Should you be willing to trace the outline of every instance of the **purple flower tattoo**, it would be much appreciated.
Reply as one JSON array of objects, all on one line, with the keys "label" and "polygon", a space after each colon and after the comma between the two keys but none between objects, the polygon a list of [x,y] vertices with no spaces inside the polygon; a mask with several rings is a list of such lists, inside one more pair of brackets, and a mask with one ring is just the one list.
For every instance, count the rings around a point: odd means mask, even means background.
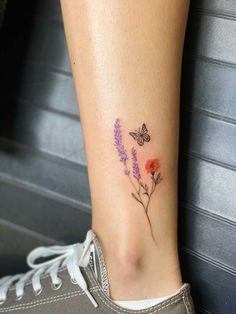
[{"label": "purple flower tattoo", "polygon": [[127,153],[122,142],[122,134],[120,122],[120,119],[117,118],[114,125],[114,132],[115,146],[118,152],[119,158],[120,156],[120,161],[124,164],[126,164],[127,160],[128,160]]},{"label": "purple flower tattoo", "polygon": [[137,180],[139,181],[141,178],[140,171],[137,158],[137,152],[135,148],[133,146],[131,151],[133,164],[132,166],[133,168],[133,177]]}]

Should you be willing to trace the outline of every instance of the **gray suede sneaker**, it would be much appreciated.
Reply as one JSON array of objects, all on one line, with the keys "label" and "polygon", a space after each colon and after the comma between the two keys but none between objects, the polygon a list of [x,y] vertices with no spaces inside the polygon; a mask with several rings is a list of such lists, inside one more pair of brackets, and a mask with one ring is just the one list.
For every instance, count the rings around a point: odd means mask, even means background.
[{"label": "gray suede sneaker", "polygon": [[[83,244],[80,243],[67,246],[54,246],[46,248],[42,247],[37,248],[30,253],[27,258],[27,263],[32,269],[25,274],[5,277],[0,280],[0,313],[33,314],[76,314],[98,314],[102,313],[106,314],[110,313],[131,314],[153,314],[157,313],[164,314],[191,314],[195,313],[190,292],[190,288],[189,284],[184,284],[180,291],[166,300],[158,304],[147,309],[139,310],[129,310],[116,305],[109,297],[109,285],[107,273],[101,247],[94,233],[89,231]],[[37,264],[34,262],[40,258],[47,258],[47,261]]]}]

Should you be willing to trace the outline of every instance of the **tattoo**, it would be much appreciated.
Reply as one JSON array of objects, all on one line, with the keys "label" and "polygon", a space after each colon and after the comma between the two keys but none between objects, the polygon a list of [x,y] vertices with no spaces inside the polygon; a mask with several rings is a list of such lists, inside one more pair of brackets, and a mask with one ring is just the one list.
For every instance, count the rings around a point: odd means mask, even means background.
[{"label": "tattoo", "polygon": [[[114,125],[114,142],[120,161],[123,165],[123,169],[124,173],[128,178],[133,190],[131,194],[135,201],[137,201],[142,207],[146,215],[149,225],[151,229],[151,233],[154,240],[151,224],[148,211],[149,209],[150,201],[157,186],[161,181],[162,179],[160,171],[160,163],[157,158],[153,159],[149,159],[146,161],[144,169],[145,169],[146,173],[150,174],[150,180],[148,183],[144,183],[142,179],[141,172],[138,160],[138,156],[137,151],[134,146],[131,149],[131,161],[129,162],[127,151],[124,146],[122,140],[122,135],[121,124],[120,119],[117,118]],[[141,134],[145,134],[149,136],[148,140],[144,140],[142,141],[150,141],[150,136],[146,133],[148,132],[145,124],[143,124],[142,131],[144,133],[138,132]],[[138,139],[137,141],[140,146],[144,146],[139,143]],[[130,170],[132,166],[132,171]],[[131,131],[129,134],[131,135]]]},{"label": "tattoo", "polygon": [[140,146],[143,146],[145,142],[149,142],[151,138],[149,134],[148,135],[148,131],[145,123],[144,122],[140,131],[140,127],[138,131],[136,130],[133,132],[129,132],[129,136],[130,134],[137,142]]}]

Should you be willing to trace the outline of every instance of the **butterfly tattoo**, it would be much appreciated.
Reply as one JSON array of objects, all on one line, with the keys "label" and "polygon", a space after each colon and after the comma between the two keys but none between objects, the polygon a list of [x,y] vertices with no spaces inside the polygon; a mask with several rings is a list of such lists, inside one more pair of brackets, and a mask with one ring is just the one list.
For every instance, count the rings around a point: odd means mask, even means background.
[{"label": "butterfly tattoo", "polygon": [[129,136],[130,135],[132,136],[134,140],[136,140],[139,145],[142,146],[143,146],[145,142],[149,142],[151,138],[149,134],[148,135],[148,131],[145,123],[143,123],[141,130],[139,128],[138,132],[136,129],[134,132],[129,132]]}]

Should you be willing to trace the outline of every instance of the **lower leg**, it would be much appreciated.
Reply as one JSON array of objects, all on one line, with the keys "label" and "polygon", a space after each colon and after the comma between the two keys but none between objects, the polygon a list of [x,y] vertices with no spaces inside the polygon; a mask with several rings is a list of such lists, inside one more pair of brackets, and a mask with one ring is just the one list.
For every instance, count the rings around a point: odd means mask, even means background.
[{"label": "lower leg", "polygon": [[[177,247],[177,173],[178,151],[179,95],[182,51],[188,8],[188,0],[111,1],[107,0],[92,1],[74,0],[61,0],[64,21],[75,85],[80,106],[81,120],[84,133],[92,200],[93,216],[92,227],[102,244],[108,271],[112,299],[134,299],[151,298],[174,293],[182,284]],[[148,131],[145,131],[144,122]]]}]

